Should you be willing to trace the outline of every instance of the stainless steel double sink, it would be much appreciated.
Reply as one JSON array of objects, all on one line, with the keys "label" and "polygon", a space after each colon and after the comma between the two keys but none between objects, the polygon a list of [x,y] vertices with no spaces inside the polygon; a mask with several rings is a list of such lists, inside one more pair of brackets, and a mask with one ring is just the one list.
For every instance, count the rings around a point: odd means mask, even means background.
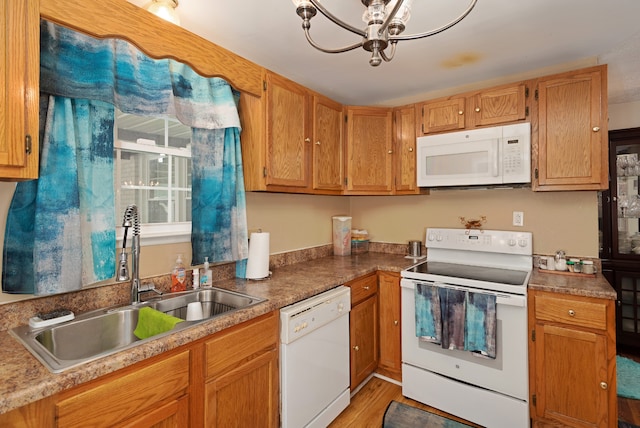
[{"label": "stainless steel double sink", "polygon": [[[264,299],[214,287],[184,292],[167,294],[139,304],[113,308],[101,309],[85,313],[68,322],[37,329],[33,329],[28,325],[15,328],[10,331],[30,352],[52,372],[56,373],[137,345],[145,342],[234,311],[252,306],[265,301]],[[188,303],[201,302],[203,309],[203,319],[196,321],[185,321],[179,323],[170,331],[141,340],[132,333],[137,326],[139,309],[149,307],[185,320]]]}]

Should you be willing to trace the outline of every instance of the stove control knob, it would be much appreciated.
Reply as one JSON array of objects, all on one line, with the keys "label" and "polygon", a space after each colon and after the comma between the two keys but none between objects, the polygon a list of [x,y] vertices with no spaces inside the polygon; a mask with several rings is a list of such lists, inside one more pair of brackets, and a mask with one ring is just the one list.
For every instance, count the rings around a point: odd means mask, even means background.
[{"label": "stove control knob", "polygon": [[508,245],[512,247],[516,245],[516,240],[514,239],[510,239],[509,238]]},{"label": "stove control knob", "polygon": [[525,239],[522,239],[518,240],[518,245],[521,247],[527,247],[528,243],[529,242]]},{"label": "stove control knob", "polygon": [[430,241],[433,241],[435,238],[436,237],[432,234],[429,234],[427,239]]},{"label": "stove control knob", "polygon": [[444,238],[440,235],[437,235],[436,237],[436,241],[441,242],[443,239]]}]

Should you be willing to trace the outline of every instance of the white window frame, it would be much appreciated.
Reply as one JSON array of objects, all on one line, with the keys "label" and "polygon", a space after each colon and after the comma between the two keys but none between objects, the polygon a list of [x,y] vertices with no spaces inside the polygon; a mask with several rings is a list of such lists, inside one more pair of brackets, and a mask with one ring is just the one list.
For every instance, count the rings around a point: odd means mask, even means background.
[{"label": "white window frame", "polygon": [[[140,246],[146,246],[191,242],[191,236],[192,226],[191,222],[172,222],[168,223],[145,223],[141,224],[140,238]],[[191,150],[172,147],[168,147],[168,140],[169,136],[168,127],[171,119],[163,118],[165,122],[164,142],[164,146],[139,144],[114,138],[114,142],[115,156],[114,181],[116,196],[117,198],[118,191],[122,186],[122,179],[120,175],[120,158],[121,150],[125,150],[129,152],[148,153],[161,155],[166,154],[171,161],[173,156],[185,158],[191,158]],[[122,226],[122,217],[123,213],[116,213],[116,235],[117,247],[121,247],[124,234],[124,229]],[[169,180],[169,189],[168,194],[172,196],[172,184],[174,180]],[[114,133],[117,133],[117,118],[114,128]],[[144,186],[131,185],[132,187],[139,188],[144,188]],[[179,188],[178,190],[187,190]],[[172,215],[170,211],[170,219]]]}]

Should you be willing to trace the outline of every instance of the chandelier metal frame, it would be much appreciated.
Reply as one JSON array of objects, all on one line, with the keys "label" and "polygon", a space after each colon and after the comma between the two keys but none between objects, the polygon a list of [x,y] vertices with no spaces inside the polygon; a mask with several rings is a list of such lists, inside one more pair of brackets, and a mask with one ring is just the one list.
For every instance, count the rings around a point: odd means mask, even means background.
[{"label": "chandelier metal frame", "polygon": [[[405,35],[400,35],[405,29],[405,25],[409,18],[403,19],[396,16],[401,7],[406,1],[407,5],[410,0],[398,0],[388,14],[385,7],[392,0],[361,0],[362,4],[369,10],[385,10],[382,14],[383,19],[377,14],[370,13],[366,29],[359,29],[345,22],[338,18],[324,7],[320,0],[292,0],[296,6],[296,12],[303,20],[302,27],[309,44],[318,50],[327,53],[341,53],[353,50],[361,47],[372,53],[369,62],[371,66],[378,66],[383,61],[388,62],[392,60],[395,54],[398,41],[422,39],[440,33],[452,27],[464,19],[475,7],[477,0],[472,0],[466,10],[456,18],[448,23],[438,28],[420,33]],[[324,48],[314,41],[310,34],[311,20],[319,11],[332,22],[344,29],[362,37],[360,42],[339,48],[333,49]],[[386,48],[390,46],[390,51],[387,55]]]}]

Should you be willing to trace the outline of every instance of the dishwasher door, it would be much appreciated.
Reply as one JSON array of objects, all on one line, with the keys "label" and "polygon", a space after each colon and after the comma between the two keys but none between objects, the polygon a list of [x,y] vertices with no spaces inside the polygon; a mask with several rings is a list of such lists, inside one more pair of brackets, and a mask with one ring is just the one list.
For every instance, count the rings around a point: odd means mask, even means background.
[{"label": "dishwasher door", "polygon": [[[281,420],[283,428],[318,427],[325,427],[348,406],[350,401],[349,330],[349,321],[350,299],[349,288],[343,291],[341,287],[281,310],[281,320],[283,333],[281,339]],[[300,337],[291,338],[299,333]]]}]

